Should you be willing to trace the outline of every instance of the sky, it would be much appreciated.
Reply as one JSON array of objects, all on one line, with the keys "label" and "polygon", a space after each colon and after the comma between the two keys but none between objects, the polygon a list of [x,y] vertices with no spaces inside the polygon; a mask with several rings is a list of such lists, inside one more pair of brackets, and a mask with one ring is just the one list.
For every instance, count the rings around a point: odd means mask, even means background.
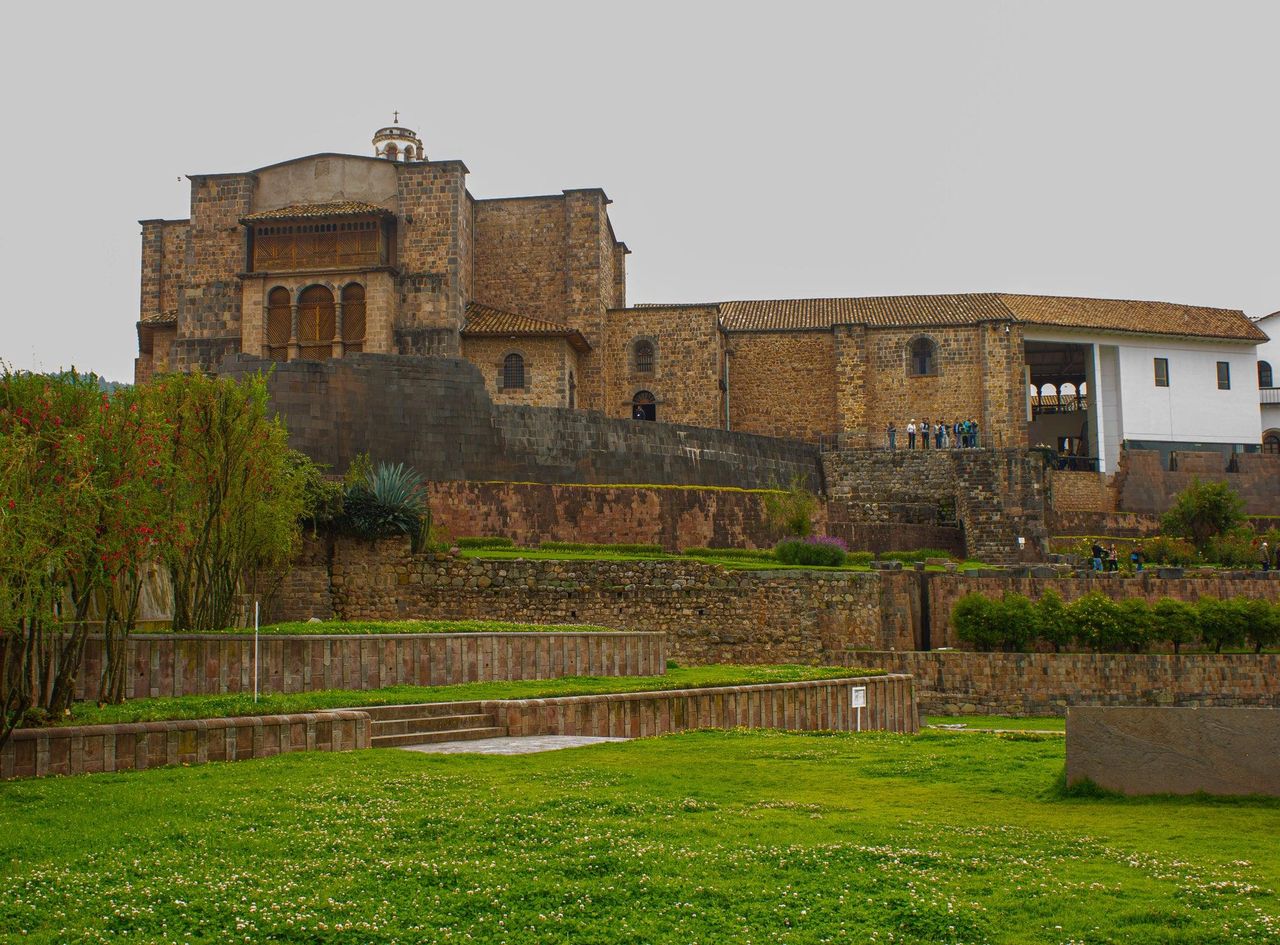
[{"label": "sky", "polygon": [[604,187],[616,233],[629,247],[629,303],[992,291],[1165,300],[1243,310],[1254,317],[1280,308],[1280,130],[1274,38],[1280,25],[1280,3],[987,0],[851,2],[438,3],[220,2],[215,3],[19,4],[8,10],[1,68],[7,126],[0,154],[6,198],[0,257],[6,292],[0,360],[22,370],[76,366],[118,380],[131,380],[139,304],[140,219],[188,217],[189,174],[241,171],[320,151],[371,154],[370,135],[399,109],[401,122],[419,131],[431,159],[462,159],[475,197],[557,193],[566,188]]}]

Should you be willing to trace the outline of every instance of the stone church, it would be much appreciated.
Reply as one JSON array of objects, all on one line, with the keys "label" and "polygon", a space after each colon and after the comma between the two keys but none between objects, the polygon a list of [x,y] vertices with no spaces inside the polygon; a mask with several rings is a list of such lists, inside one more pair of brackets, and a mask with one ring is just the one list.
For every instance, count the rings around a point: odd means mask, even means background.
[{"label": "stone church", "polygon": [[608,218],[609,197],[596,187],[548,195],[478,199],[467,190],[467,167],[459,160],[430,160],[417,133],[397,124],[377,130],[371,156],[320,153],[249,171],[192,175],[190,219],[142,221],[142,283],[136,381],[170,370],[215,370],[226,355],[241,352],[278,361],[341,359],[361,352],[465,358],[479,368],[494,402],[595,410],[605,414],[862,447],[884,447],[889,422],[977,420],[985,446],[1018,447],[1044,444],[1112,470],[1121,447],[1254,451],[1260,442],[1256,346],[1267,337],[1240,311],[1150,302],[979,293],[929,296],[743,301],[627,306],[625,246]]}]

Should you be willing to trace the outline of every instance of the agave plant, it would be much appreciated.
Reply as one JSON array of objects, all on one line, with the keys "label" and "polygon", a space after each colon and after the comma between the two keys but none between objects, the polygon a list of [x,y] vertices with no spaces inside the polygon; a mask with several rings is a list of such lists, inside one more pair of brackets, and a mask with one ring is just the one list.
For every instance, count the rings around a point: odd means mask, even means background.
[{"label": "agave plant", "polygon": [[360,537],[371,538],[405,535],[411,536],[415,552],[429,531],[431,518],[423,479],[419,473],[403,464],[380,464],[368,471],[363,480],[348,488],[344,502],[344,515],[347,530]]}]

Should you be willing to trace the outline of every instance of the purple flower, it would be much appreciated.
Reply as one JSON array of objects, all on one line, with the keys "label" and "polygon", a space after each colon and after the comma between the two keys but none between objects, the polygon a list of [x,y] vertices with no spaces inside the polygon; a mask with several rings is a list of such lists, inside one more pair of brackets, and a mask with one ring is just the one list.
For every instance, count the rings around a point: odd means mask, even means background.
[{"label": "purple flower", "polygon": [[848,552],[848,546],[846,542],[838,537],[828,536],[811,536],[805,539],[805,542],[812,545],[819,545],[837,548],[844,552]]}]

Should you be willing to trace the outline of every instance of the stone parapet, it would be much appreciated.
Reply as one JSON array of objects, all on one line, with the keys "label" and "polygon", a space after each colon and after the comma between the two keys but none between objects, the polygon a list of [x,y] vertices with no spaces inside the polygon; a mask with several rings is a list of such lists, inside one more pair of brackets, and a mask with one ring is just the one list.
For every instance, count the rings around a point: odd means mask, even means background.
[{"label": "stone parapet", "polygon": [[15,730],[0,750],[0,779],[93,773],[257,758],[302,751],[348,751],[370,747],[371,723],[368,714],[357,710],[335,710],[311,713],[70,727],[53,727]]}]

